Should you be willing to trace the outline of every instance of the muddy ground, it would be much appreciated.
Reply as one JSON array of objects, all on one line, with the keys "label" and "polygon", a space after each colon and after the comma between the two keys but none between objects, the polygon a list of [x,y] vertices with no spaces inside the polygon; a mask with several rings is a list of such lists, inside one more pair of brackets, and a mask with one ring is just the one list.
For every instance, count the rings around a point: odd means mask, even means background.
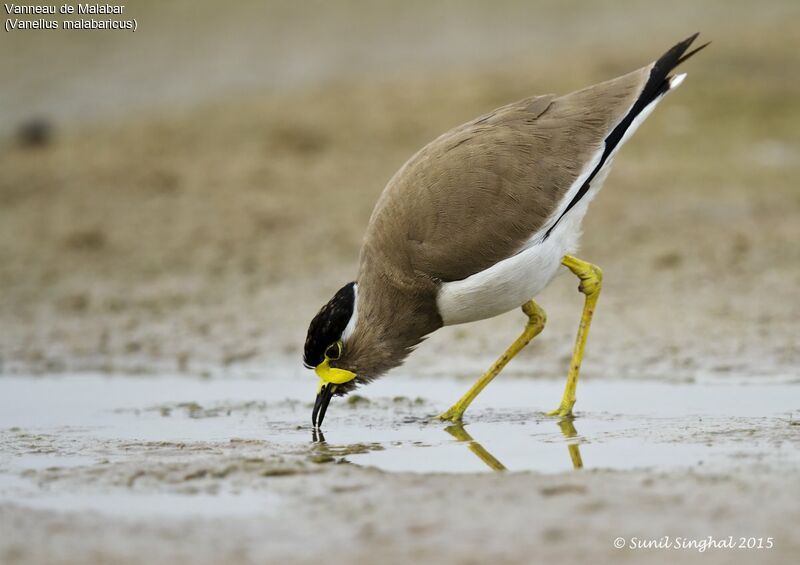
[{"label": "muddy ground", "polygon": [[[800,261],[800,109],[800,46],[794,2],[678,3],[654,23],[652,5],[629,1],[615,11],[569,3],[545,3],[534,11],[515,1],[494,9],[413,4],[395,13],[347,7],[307,12],[277,4],[242,3],[211,24],[216,11],[204,2],[190,21],[143,2],[143,37],[3,36],[0,71],[17,79],[4,86],[0,152],[0,385],[6,396],[20,395],[14,422],[5,416],[0,447],[0,562],[175,562],[354,561],[518,562],[573,559],[663,561],[675,553],[614,550],[612,541],[619,536],[775,536],[776,547],[745,557],[783,563],[800,550],[798,519],[797,408],[765,402],[743,422],[730,415],[713,429],[702,421],[716,410],[708,395],[690,419],[668,425],[689,430],[693,445],[736,444],[744,455],[701,470],[696,458],[622,465],[587,463],[581,472],[529,463],[501,475],[452,473],[454,468],[399,472],[346,458],[363,443],[356,424],[362,418],[372,445],[390,446],[395,428],[429,430],[426,417],[448,401],[433,382],[465,387],[520,330],[520,313],[438,332],[397,372],[397,379],[419,378],[416,393],[388,388],[368,393],[368,407],[331,406],[327,455],[305,430],[314,382],[299,360],[309,317],[355,272],[360,239],[375,200],[386,181],[415,149],[450,127],[529,93],[565,92],[636,68],[697,28],[715,43],[687,66],[688,77],[628,143],[586,219],[581,256],[603,266],[606,282],[586,354],[584,381],[618,387],[618,401],[594,405],[579,392],[577,438],[521,435],[532,443],[604,444],[592,422],[633,422],[629,435],[647,445],[661,421],[632,418],[660,395],[626,397],[624,382],[670,384],[689,401],[707,383],[782,389],[782,397],[797,398]],[[564,273],[538,298],[550,317],[545,331],[501,376],[534,387],[530,407],[476,404],[473,426],[537,418],[557,400],[581,308],[575,281]],[[102,437],[107,420],[77,421],[73,413],[117,414],[118,401],[98,384],[74,411],[36,412],[37,399],[82,376],[170,388],[170,400],[143,399],[126,407],[156,418],[163,435]],[[212,437],[175,434],[173,417],[206,419],[209,404],[221,417]],[[38,115],[54,126],[52,138],[42,146],[20,143],[15,128]],[[681,558],[727,563],[729,552],[681,552]],[[200,403],[193,387],[217,381],[231,384]],[[275,430],[307,434],[285,443],[269,438]],[[408,399],[409,423],[390,401],[395,395]],[[431,449],[468,447],[443,434]],[[236,426],[241,412],[252,415],[247,439]],[[15,388],[36,378],[53,387]],[[286,382],[307,384],[308,401]],[[349,423],[347,435],[334,436],[336,423]],[[60,506],[47,497],[75,493]],[[175,29],[203,30],[185,40]],[[146,511],[175,505],[176,514]],[[268,33],[252,22],[270,21]]]},{"label": "muddy ground", "polygon": [[[0,469],[2,549],[5,562],[137,562],[162,561],[195,563],[372,562],[520,563],[544,559],[601,561],[662,561],[679,551],[682,560],[717,563],[743,560],[784,563],[799,550],[795,533],[797,469],[800,453],[794,383],[747,384],[697,383],[690,385],[626,380],[585,382],[582,409],[575,421],[555,421],[542,413],[559,391],[559,382],[518,379],[499,381],[477,403],[463,428],[431,421],[464,386],[457,380],[398,377],[376,383],[366,394],[332,406],[323,439],[304,425],[311,410],[306,383],[293,379],[210,379],[86,376],[36,379],[9,377],[0,382]],[[701,543],[734,539],[735,548],[638,549],[639,543]],[[623,537],[625,550],[612,545]]]}]

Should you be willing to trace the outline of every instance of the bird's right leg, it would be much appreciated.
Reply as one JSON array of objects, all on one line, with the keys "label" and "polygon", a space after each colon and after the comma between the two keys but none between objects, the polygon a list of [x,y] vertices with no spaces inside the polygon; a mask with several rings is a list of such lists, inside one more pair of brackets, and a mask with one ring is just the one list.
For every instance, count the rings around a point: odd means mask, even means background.
[{"label": "bird's right leg", "polygon": [[468,392],[449,409],[436,418],[449,421],[456,423],[461,422],[465,410],[478,395],[518,352],[522,349],[535,337],[541,332],[545,325],[546,315],[544,311],[533,299],[522,306],[522,310],[528,317],[528,321],[523,332],[505,352],[475,384],[470,388]]},{"label": "bird's right leg", "polygon": [[579,291],[585,295],[584,307],[568,374],[567,383],[560,406],[555,410],[548,412],[546,415],[564,417],[571,416],[576,397],[576,388],[588,333],[602,285],[602,270],[597,266],[571,256],[564,256],[561,263],[572,271],[580,280]]}]

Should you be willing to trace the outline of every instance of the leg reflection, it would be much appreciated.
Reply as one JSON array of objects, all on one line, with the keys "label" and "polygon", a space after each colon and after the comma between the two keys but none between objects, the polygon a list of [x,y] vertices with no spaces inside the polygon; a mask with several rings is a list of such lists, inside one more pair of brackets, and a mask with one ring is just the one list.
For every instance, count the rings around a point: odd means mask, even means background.
[{"label": "leg reflection", "polygon": [[[578,433],[574,426],[572,417],[566,417],[559,420],[558,424],[564,437],[568,439],[577,437]],[[578,441],[568,444],[568,449],[574,470],[583,468],[583,464],[579,448],[579,444]]]},{"label": "leg reflection", "polygon": [[[478,442],[474,440],[461,424],[453,424],[444,430],[458,441],[463,442],[468,442],[469,449],[476,455],[490,468],[496,471],[504,471],[508,469]],[[569,417],[558,420],[558,425],[564,437],[568,439],[577,438],[578,434],[573,422],[574,418]],[[568,443],[568,451],[574,469],[579,469],[583,468],[583,464],[578,441]]]},{"label": "leg reflection", "polygon": [[457,440],[469,442],[468,448],[483,461],[487,466],[496,471],[505,471],[506,467],[470,436],[461,424],[454,424],[444,429]]}]

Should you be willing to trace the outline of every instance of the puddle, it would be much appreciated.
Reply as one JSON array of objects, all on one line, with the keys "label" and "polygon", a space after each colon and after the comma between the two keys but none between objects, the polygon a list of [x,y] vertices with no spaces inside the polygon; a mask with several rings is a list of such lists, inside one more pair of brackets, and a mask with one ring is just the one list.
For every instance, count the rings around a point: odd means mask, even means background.
[{"label": "puddle", "polygon": [[[314,380],[197,380],[182,378],[110,378],[91,375],[55,378],[0,378],[0,499],[39,508],[131,515],[162,513],[167,516],[246,515],[270,511],[276,503],[264,489],[242,496],[253,480],[276,480],[261,471],[241,474],[232,493],[226,472],[210,481],[218,489],[186,495],[170,491],[175,476],[182,476],[183,466],[157,449],[170,449],[185,457],[206,457],[224,467],[234,444],[249,445],[249,455],[299,458],[302,465],[343,462],[395,472],[461,473],[528,470],[556,474],[581,469],[727,470],[749,465],[796,466],[800,461],[800,387],[794,382],[716,382],[680,384],[634,381],[591,381],[580,384],[576,418],[562,421],[542,415],[560,399],[563,382],[500,378],[489,386],[467,413],[465,426],[453,426],[430,420],[468,389],[468,381],[389,377],[359,391],[359,398],[333,400],[322,434],[313,434],[310,425]],[[141,492],[117,485],[99,493],[91,485],[100,469],[135,461],[140,466],[162,460],[177,468],[163,486],[157,482]],[[58,480],[89,469],[59,490]]]},{"label": "puddle", "polygon": [[618,470],[645,469],[704,468],[710,471],[718,471],[740,464],[745,457],[755,462],[799,462],[800,456],[797,446],[784,441],[774,445],[769,441],[759,441],[741,445],[736,441],[707,443],[701,438],[684,439],[676,430],[686,425],[684,421],[662,422],[663,428],[658,434],[640,433],[636,426],[624,427],[610,426],[608,421],[590,418],[549,424],[545,432],[540,424],[522,425],[491,423],[478,423],[461,427],[450,427],[445,430],[451,437],[444,436],[422,448],[409,444],[398,444],[389,449],[350,456],[346,459],[353,463],[373,466],[389,471],[467,473],[491,470],[532,470],[545,473],[557,473],[574,469],[611,469]]}]

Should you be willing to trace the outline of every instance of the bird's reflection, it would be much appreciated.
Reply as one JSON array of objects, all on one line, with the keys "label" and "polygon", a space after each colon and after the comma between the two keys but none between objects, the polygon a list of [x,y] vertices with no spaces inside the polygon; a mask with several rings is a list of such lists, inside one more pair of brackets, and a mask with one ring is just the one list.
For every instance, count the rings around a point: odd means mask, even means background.
[{"label": "bird's reflection", "polygon": [[[503,471],[508,470],[503,464],[469,434],[461,423],[447,426],[444,430],[458,441],[467,443],[467,447],[486,465],[494,471]],[[567,449],[574,469],[583,469],[583,464],[579,446],[578,433],[574,425],[574,417],[561,418],[556,423],[564,437],[568,440],[575,438],[575,441],[568,442]],[[333,461],[334,457],[349,454],[349,450],[329,446],[322,431],[317,428],[312,428],[312,439],[317,462]]]},{"label": "bird's reflection", "polygon": [[[461,424],[447,426],[444,430],[460,442],[468,442],[469,449],[485,463],[491,469],[497,471],[503,471],[507,470],[505,466],[479,443],[473,439]],[[576,438],[578,433],[574,425],[572,417],[560,419],[557,423],[563,435],[567,439]],[[579,469],[583,468],[583,464],[579,447],[579,443],[577,440],[567,445],[569,455],[574,469]]]},{"label": "bird's reflection", "polygon": [[506,467],[486,450],[482,445],[477,442],[469,435],[461,424],[455,424],[444,429],[457,440],[463,442],[468,442],[469,449],[483,461],[487,466],[496,471],[505,471]]}]

